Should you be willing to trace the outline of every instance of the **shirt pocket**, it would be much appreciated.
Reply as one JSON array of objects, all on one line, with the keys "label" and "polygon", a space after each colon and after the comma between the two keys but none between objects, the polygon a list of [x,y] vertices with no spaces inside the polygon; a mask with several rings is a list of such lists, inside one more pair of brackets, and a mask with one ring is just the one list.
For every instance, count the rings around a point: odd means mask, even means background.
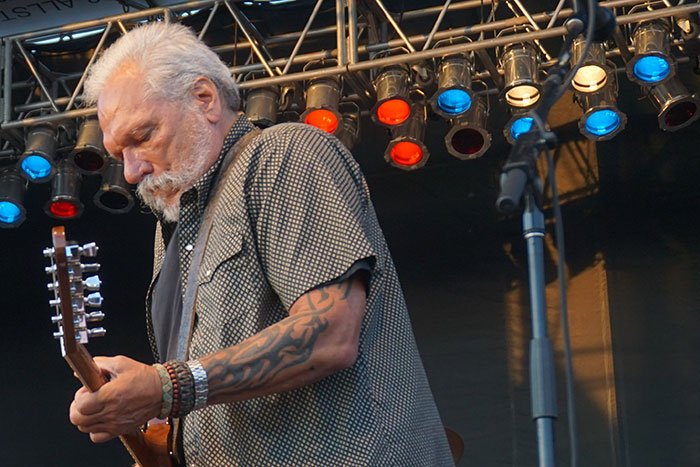
[{"label": "shirt pocket", "polygon": [[221,222],[215,222],[209,234],[201,264],[197,277],[197,285],[206,284],[212,280],[217,270],[224,263],[240,254],[243,248],[244,240],[244,234],[241,228],[230,221],[225,220]]}]

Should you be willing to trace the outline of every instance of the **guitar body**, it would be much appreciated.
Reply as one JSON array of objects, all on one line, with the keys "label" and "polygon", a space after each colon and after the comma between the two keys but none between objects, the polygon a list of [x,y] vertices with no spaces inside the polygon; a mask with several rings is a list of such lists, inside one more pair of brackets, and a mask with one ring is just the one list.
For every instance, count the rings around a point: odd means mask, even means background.
[{"label": "guitar body", "polygon": [[[54,280],[49,285],[49,289],[54,291],[56,298],[49,303],[58,309],[58,313],[51,319],[59,325],[59,331],[53,335],[60,339],[63,356],[84,386],[92,392],[97,391],[106,381],[101,371],[83,345],[91,335],[103,335],[105,331],[101,328],[87,330],[87,322],[101,320],[104,315],[98,311],[87,313],[84,306],[100,306],[102,300],[98,293],[84,296],[85,289],[94,290],[95,282],[99,288],[99,279],[95,276],[82,281],[82,273],[97,270],[99,264],[84,265],[80,263],[80,255],[93,256],[98,248],[92,243],[81,247],[67,244],[63,227],[59,226],[52,229],[53,248],[45,250],[44,254],[52,259],[52,266],[47,269],[47,273],[52,274]],[[145,430],[135,427],[133,431],[119,436],[120,440],[139,467],[174,467],[178,465],[171,453],[173,452],[170,433],[171,424],[164,423],[149,425]]]}]

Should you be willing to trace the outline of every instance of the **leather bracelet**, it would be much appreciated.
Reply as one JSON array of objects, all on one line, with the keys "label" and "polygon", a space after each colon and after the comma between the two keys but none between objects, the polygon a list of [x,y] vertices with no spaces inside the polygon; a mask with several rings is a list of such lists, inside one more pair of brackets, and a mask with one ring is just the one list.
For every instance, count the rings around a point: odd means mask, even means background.
[{"label": "leather bracelet", "polygon": [[194,405],[193,410],[197,410],[206,407],[208,395],[208,380],[206,372],[200,362],[201,361],[195,359],[187,362],[186,363],[190,370],[194,381]]},{"label": "leather bracelet", "polygon": [[173,406],[172,416],[177,417],[183,417],[193,410],[195,397],[194,394],[194,382],[192,373],[187,365],[183,362],[173,360],[173,361],[166,362],[166,367],[171,367],[175,373],[180,394],[180,399],[179,410],[176,411]]},{"label": "leather bracelet", "polygon": [[161,410],[158,416],[159,419],[164,419],[168,417],[172,411],[173,401],[173,386],[172,381],[167,370],[163,365],[156,363],[153,366],[158,372],[161,383],[162,395]]}]

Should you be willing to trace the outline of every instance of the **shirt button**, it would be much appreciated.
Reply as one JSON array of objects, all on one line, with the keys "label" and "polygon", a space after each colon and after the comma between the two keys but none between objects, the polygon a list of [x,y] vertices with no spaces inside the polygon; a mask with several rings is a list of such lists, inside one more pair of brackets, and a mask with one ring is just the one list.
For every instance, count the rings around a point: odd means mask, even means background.
[{"label": "shirt button", "polygon": [[185,250],[187,251],[191,251],[193,250],[193,246],[192,244],[188,244],[185,246]]}]

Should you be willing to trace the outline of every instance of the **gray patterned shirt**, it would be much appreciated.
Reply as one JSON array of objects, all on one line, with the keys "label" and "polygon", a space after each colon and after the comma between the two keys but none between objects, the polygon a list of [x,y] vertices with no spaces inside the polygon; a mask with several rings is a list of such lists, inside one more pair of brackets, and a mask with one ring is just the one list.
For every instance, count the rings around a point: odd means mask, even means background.
[{"label": "gray patterned shirt", "polygon": [[[349,152],[334,138],[305,124],[280,124],[266,130],[249,144],[229,170],[197,279],[196,321],[189,352],[192,359],[239,343],[288,316],[287,311],[302,294],[341,277],[362,259],[371,267],[365,316],[362,324],[357,362],[351,367],[305,387],[235,403],[209,406],[188,415],[185,423],[184,446],[188,466],[434,466],[453,465],[445,435],[414,340],[403,295],[361,171]],[[197,195],[194,209],[182,211],[178,246],[181,270],[186,272],[206,201]],[[229,145],[253,128],[248,120],[240,117],[231,129]],[[165,250],[161,236],[157,234],[154,273],[158,274]],[[149,308],[149,331],[153,337]]]}]

